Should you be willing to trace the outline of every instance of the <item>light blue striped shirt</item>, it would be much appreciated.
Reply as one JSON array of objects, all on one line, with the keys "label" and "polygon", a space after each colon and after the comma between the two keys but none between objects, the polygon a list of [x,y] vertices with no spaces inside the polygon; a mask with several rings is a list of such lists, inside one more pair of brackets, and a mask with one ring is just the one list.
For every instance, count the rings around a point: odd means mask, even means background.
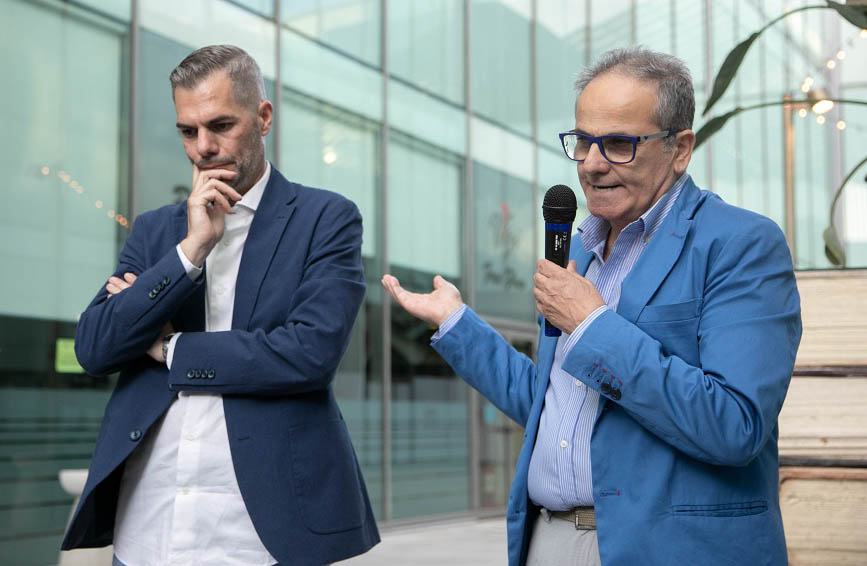
[{"label": "light blue striped shirt", "polygon": [[[621,283],[631,270],[674,204],[688,178],[684,173],[650,210],[624,228],[614,244],[606,261],[602,257],[610,226],[605,220],[592,216],[584,220],[578,228],[583,248],[594,255],[585,276],[596,286],[606,305],[598,308],[569,335],[563,334],[558,340],[538,433],[530,463],[528,482],[529,497],[533,502],[550,510],[569,510],[579,506],[593,506],[592,481],[590,461],[590,440],[599,400],[599,393],[585,385],[564,371],[561,366],[567,355],[593,321],[608,309],[616,310],[619,303]],[[431,340],[436,341],[456,324],[467,308],[463,305],[445,321]]]}]

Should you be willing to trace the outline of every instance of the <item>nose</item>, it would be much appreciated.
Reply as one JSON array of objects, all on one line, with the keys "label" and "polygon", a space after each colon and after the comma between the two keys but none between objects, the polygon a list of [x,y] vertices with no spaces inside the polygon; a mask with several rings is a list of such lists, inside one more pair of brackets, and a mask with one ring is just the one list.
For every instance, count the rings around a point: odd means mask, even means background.
[{"label": "nose", "polygon": [[602,154],[600,149],[598,143],[593,143],[589,149],[588,153],[583,163],[578,163],[579,170],[582,170],[587,173],[596,174],[605,174],[610,168],[611,164]]},{"label": "nose", "polygon": [[219,148],[214,135],[206,128],[199,128],[197,134],[196,145],[196,149],[201,158],[206,158],[215,155],[219,153]]}]

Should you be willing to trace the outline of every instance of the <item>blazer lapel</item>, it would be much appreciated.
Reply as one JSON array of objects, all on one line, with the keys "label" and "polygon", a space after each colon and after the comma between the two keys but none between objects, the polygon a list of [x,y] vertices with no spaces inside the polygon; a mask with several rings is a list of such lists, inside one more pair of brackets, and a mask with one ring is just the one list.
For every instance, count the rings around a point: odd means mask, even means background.
[{"label": "blazer lapel", "polygon": [[232,322],[232,328],[246,330],[250,320],[263,281],[289,220],[296,209],[294,202],[298,191],[272,166],[270,177],[256,212],[245,243],[236,284],[235,298]]},{"label": "blazer lapel", "polygon": [[653,296],[679,257],[692,222],[694,212],[701,200],[701,194],[690,178],[685,185],[674,206],[655,234],[636,264],[622,283],[620,301],[616,312],[634,324],[642,310]]}]

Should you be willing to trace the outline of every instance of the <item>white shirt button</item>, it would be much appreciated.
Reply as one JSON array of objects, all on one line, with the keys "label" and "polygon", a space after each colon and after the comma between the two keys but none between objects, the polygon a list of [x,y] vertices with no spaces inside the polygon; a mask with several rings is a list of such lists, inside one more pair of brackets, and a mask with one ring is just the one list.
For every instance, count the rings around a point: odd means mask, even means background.
[{"label": "white shirt button", "polygon": [[560,445],[563,449],[564,448],[568,447],[568,442],[565,440],[561,440]]},{"label": "white shirt button", "polygon": [[215,289],[216,294],[218,295],[222,295],[226,292],[225,291],[224,287],[220,286],[217,286]]},{"label": "white shirt button", "polygon": [[197,436],[195,432],[189,431],[185,436],[187,440],[192,441],[196,440],[197,438]]},{"label": "white shirt button", "polygon": [[228,247],[231,245],[232,241],[230,238],[224,238],[221,243],[224,247]]},{"label": "white shirt button", "polygon": [[184,495],[188,495],[190,491],[190,488],[186,486],[184,486],[181,490],[181,494]]},{"label": "white shirt button", "polygon": [[575,384],[577,387],[581,387],[585,384],[579,380],[575,380]]}]

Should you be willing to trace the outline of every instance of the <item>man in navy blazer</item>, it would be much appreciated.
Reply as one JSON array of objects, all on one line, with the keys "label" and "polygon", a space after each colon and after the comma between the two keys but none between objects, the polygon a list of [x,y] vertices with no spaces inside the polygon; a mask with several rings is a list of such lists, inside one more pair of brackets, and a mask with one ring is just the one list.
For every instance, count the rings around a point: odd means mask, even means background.
[{"label": "man in navy blazer", "polygon": [[516,351],[463,303],[456,288],[437,275],[432,294],[406,292],[390,274],[382,283],[407,311],[440,327],[433,346],[462,377],[527,430],[509,499],[507,519],[509,564],[668,566],[677,564],[775,566],[788,563],[778,496],[777,418],[786,393],[801,333],[800,310],[790,253],[779,227],[765,217],[728,205],[715,195],[699,189],[685,172],[693,150],[694,93],[687,68],[676,58],[639,48],[610,51],[578,78],[574,129],[560,135],[566,155],[574,161],[591,216],[580,224],[567,269],[542,259],[533,280],[537,309],[564,334],[558,338],[540,333],[536,364]]},{"label": "man in navy blazer", "polygon": [[243,50],[232,46],[209,46],[193,52],[170,75],[178,129],[193,170],[193,187],[187,202],[140,214],[122,251],[116,271],[81,316],[76,333],[76,352],[81,365],[91,374],[121,373],[106,410],[84,490],[63,542],[63,549],[114,545],[116,565],[137,566],[172,564],[268,565],[275,564],[323,565],[365,552],[380,540],[359,467],[331,385],[366,289],[361,262],[362,219],[354,203],[336,194],[289,182],[264,159],[264,137],[270,129],[272,114],[258,65]]}]

